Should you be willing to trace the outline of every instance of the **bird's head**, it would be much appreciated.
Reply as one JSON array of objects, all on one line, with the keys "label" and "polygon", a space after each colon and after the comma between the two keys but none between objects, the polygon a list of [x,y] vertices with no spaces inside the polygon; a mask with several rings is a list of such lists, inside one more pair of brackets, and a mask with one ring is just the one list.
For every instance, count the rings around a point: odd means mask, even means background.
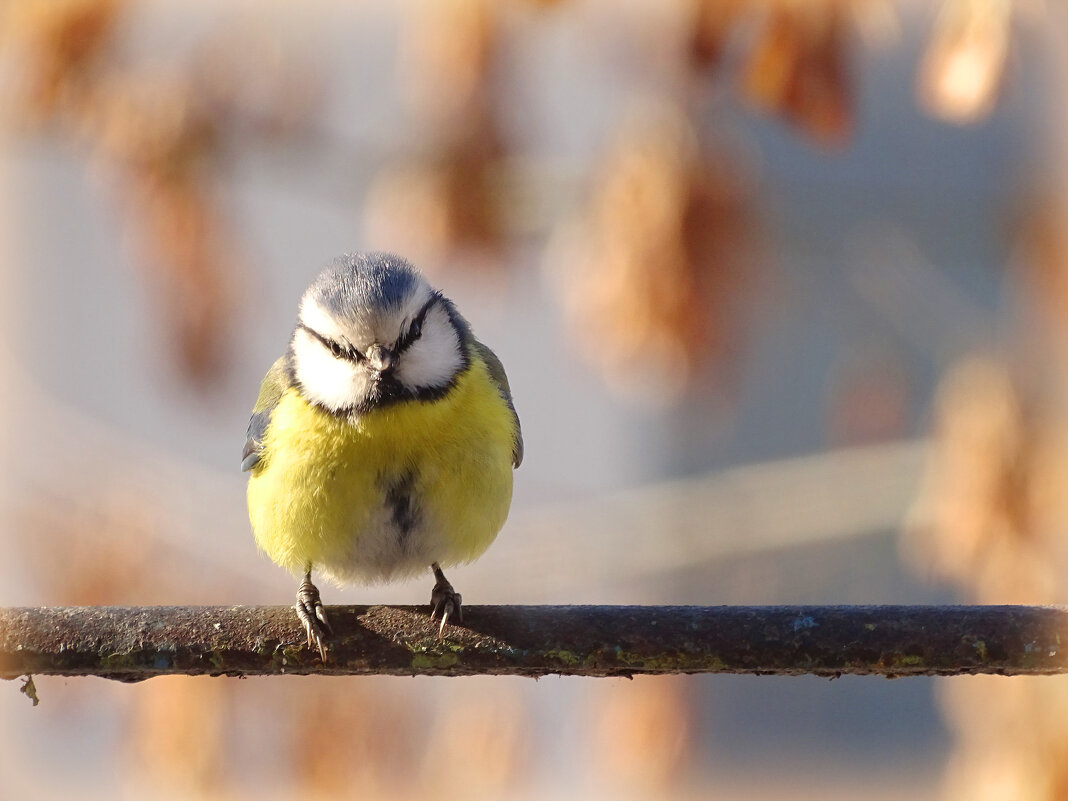
[{"label": "bird's head", "polygon": [[404,399],[430,399],[444,394],[468,365],[467,348],[469,329],[450,301],[431,287],[420,272],[406,260],[390,254],[372,253],[342,256],[320,273],[303,295],[291,346],[291,362],[294,375],[304,398],[336,414],[360,413]]}]

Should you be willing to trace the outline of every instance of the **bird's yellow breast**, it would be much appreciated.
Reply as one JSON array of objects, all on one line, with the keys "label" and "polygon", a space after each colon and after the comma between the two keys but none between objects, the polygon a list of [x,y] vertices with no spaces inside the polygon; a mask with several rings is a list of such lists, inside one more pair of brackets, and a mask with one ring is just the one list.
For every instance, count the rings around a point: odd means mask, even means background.
[{"label": "bird's yellow breast", "polygon": [[436,562],[444,566],[474,559],[487,548],[505,522],[512,497],[513,416],[480,358],[473,354],[471,365],[443,398],[432,401],[406,401],[350,419],[333,416],[306,402],[295,387],[287,390],[273,411],[264,439],[262,460],[253,470],[247,487],[250,518],[257,543],[276,563],[299,575],[311,565],[336,581],[392,579],[410,575]]}]

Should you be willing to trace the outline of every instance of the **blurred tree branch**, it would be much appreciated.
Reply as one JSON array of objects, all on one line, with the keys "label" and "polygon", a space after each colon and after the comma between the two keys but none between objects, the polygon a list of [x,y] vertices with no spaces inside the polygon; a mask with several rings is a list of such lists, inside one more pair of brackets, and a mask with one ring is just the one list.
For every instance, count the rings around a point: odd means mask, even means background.
[{"label": "blurred tree branch", "polygon": [[166,674],[247,676],[287,674],[352,675],[549,675],[620,676],[681,673],[770,673],[792,675],[874,674],[887,676],[977,674],[1030,675],[1068,672],[1068,651],[1059,644],[1068,640],[1068,608],[1013,606],[814,606],[803,607],[471,606],[465,612],[466,627],[452,626],[442,641],[423,607],[347,606],[328,609],[336,635],[325,664],[305,644],[295,615],[290,607],[106,607],[12,608],[0,610],[0,677],[10,679],[23,675],[91,675],[131,682]]}]

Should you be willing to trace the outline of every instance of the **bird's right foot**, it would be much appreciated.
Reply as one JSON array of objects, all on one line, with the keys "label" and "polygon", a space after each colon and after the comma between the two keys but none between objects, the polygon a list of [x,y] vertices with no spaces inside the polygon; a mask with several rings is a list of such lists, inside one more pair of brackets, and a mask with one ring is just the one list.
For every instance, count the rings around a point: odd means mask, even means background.
[{"label": "bird's right foot", "polygon": [[308,648],[317,647],[323,662],[326,662],[326,643],[333,634],[320,598],[319,591],[311,581],[310,570],[305,576],[296,594],[297,602],[294,607],[306,631]]},{"label": "bird's right foot", "polygon": [[444,575],[438,563],[433,563],[432,567],[436,580],[431,599],[431,620],[435,619],[437,615],[442,615],[438,633],[439,639],[443,638],[446,625],[450,617],[462,623],[462,598],[460,593],[456,592]]}]

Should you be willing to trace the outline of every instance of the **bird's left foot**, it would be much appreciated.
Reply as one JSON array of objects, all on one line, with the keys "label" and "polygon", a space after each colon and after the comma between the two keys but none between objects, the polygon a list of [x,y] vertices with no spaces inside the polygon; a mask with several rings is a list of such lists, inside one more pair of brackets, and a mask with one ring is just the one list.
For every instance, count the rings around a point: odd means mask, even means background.
[{"label": "bird's left foot", "polygon": [[436,579],[431,598],[431,620],[435,619],[440,612],[441,622],[439,628],[439,639],[443,637],[445,627],[450,618],[454,618],[458,622],[462,622],[462,598],[460,593],[456,592],[445,576],[437,563],[432,563],[432,569]]},{"label": "bird's left foot", "polygon": [[333,634],[320,598],[319,591],[311,581],[310,571],[305,576],[298,590],[295,610],[305,629],[309,648],[317,646],[322,660],[326,663],[326,642]]}]

